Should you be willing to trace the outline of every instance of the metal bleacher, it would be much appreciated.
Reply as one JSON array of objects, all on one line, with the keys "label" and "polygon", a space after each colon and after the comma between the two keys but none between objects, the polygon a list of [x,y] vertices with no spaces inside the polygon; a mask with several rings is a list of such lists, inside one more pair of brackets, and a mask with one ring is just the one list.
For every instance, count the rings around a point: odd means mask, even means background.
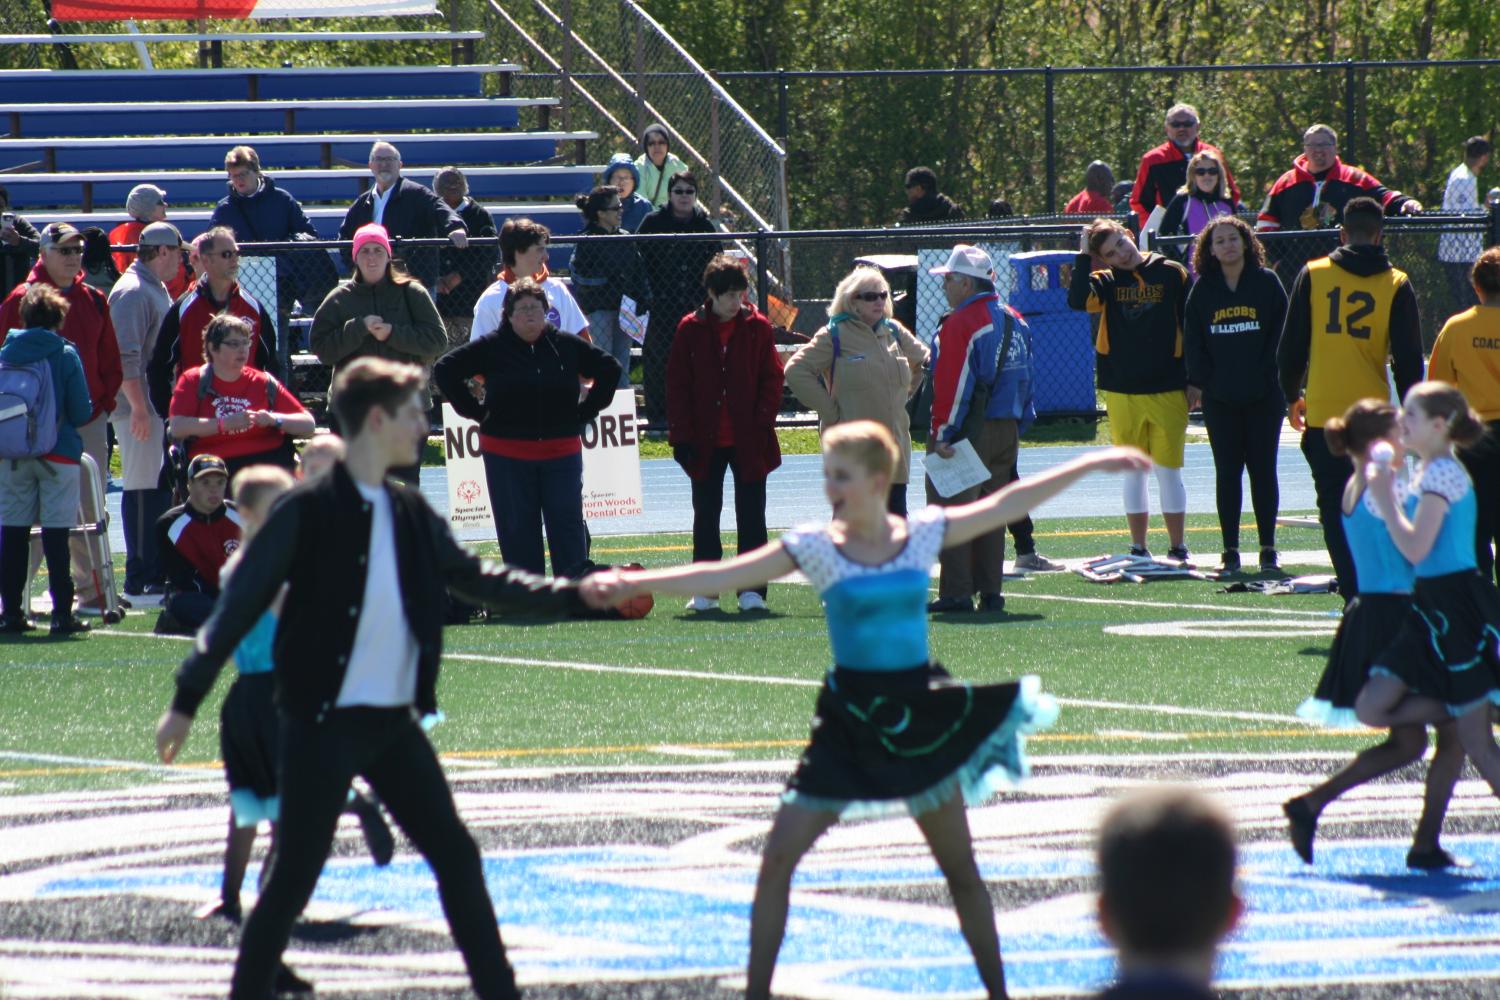
[{"label": "metal bleacher", "polygon": [[389,140],[402,151],[405,176],[430,185],[436,166],[456,165],[465,171],[473,197],[493,213],[496,223],[525,214],[563,235],[582,228],[571,196],[589,189],[601,167],[586,163],[587,144],[599,136],[593,132],[551,130],[551,111],[558,99],[510,97],[513,64],[312,68],[305,67],[94,70],[0,70],[0,181],[8,190],[12,205],[37,227],[59,220],[108,230],[127,218],[123,202],[134,185],[149,182],[168,191],[169,217],[189,238],[206,228],[213,205],[227,194],[224,155],[234,145],[255,147],[266,173],[301,202],[321,236],[334,239],[348,204],[373,182],[366,165],[372,143]]}]

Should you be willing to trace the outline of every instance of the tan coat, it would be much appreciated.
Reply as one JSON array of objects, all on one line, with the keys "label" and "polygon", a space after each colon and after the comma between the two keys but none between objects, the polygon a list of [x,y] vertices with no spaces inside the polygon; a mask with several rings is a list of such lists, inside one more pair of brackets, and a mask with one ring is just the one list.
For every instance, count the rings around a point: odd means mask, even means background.
[{"label": "tan coat", "polygon": [[786,363],[785,383],[801,403],[818,413],[822,429],[850,420],[869,419],[885,425],[894,434],[901,455],[893,482],[908,483],[911,446],[907,400],[920,383],[919,374],[931,352],[898,322],[887,320],[876,330],[848,315],[838,322],[840,356],[833,372],[832,391],[824,387],[833,358],[833,336],[826,325]]}]

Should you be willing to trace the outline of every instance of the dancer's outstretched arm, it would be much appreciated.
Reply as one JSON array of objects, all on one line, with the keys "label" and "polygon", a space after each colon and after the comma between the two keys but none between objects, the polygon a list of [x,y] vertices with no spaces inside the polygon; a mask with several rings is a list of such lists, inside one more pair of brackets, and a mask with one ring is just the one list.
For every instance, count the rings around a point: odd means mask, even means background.
[{"label": "dancer's outstretched arm", "polygon": [[1393,470],[1382,463],[1373,463],[1369,483],[1373,498],[1395,546],[1408,561],[1414,564],[1419,562],[1429,554],[1435,542],[1449,507],[1448,499],[1433,493],[1425,493],[1421,496],[1413,517],[1408,519],[1395,496]]},{"label": "dancer's outstretched arm", "polygon": [[944,548],[959,545],[1021,519],[1033,509],[1087,475],[1098,472],[1149,471],[1152,462],[1145,454],[1135,448],[1119,447],[1092,452],[1069,461],[1038,475],[1014,482],[990,496],[970,504],[952,508],[948,512]]},{"label": "dancer's outstretched arm", "polygon": [[728,561],[698,563],[653,570],[619,570],[617,574],[620,584],[619,592],[611,595],[619,601],[643,592],[654,592],[684,596],[735,592],[759,587],[795,570],[794,561],[779,541],[774,541]]}]

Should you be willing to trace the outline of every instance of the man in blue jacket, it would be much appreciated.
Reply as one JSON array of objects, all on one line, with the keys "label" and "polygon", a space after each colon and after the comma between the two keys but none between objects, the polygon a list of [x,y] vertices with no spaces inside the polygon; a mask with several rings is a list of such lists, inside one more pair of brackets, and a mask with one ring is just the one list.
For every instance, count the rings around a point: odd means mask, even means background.
[{"label": "man in blue jacket", "polygon": [[[75,589],[70,573],[69,533],[78,520],[80,492],[80,459],[84,444],[77,428],[88,422],[93,411],[82,364],[74,347],[58,334],[70,304],[61,291],[48,283],[36,282],[27,289],[18,308],[21,328],[7,332],[0,327],[0,362],[7,366],[27,366],[46,361],[50,376],[53,410],[57,418],[56,439],[49,451],[39,457],[0,461],[0,607],[0,632],[19,633],[35,628],[27,616],[25,587],[30,555],[30,529],[39,522],[53,605],[51,633],[55,635],[85,631],[88,626],[73,614]],[[6,401],[13,406],[20,397],[10,396]]]},{"label": "man in blue jacket", "polygon": [[[982,249],[962,244],[954,247],[947,262],[929,272],[943,277],[944,292],[952,311],[943,318],[933,342],[932,376],[933,396],[929,451],[945,458],[953,456],[957,442],[968,439],[991,474],[986,481],[950,496],[943,497],[927,479],[928,502],[948,506],[968,503],[997,491],[1010,482],[1021,432],[1036,418],[1032,399],[1033,369],[1030,330],[1018,314],[1001,302],[993,284],[993,264]],[[945,549],[940,558],[939,597],[928,605],[931,613],[974,611],[974,595],[978,594],[979,610],[994,613],[1004,610],[1002,588],[1005,533],[1003,527],[961,546]]]}]

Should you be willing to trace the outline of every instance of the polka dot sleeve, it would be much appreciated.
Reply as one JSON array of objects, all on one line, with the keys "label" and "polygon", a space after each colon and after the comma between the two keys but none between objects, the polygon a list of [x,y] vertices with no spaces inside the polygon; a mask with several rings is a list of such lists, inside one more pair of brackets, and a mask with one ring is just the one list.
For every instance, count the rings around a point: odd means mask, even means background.
[{"label": "polka dot sleeve", "polygon": [[1452,505],[1467,495],[1471,488],[1470,481],[1466,472],[1456,460],[1449,458],[1440,458],[1427,465],[1421,473],[1420,492],[1434,494],[1442,497]]}]

